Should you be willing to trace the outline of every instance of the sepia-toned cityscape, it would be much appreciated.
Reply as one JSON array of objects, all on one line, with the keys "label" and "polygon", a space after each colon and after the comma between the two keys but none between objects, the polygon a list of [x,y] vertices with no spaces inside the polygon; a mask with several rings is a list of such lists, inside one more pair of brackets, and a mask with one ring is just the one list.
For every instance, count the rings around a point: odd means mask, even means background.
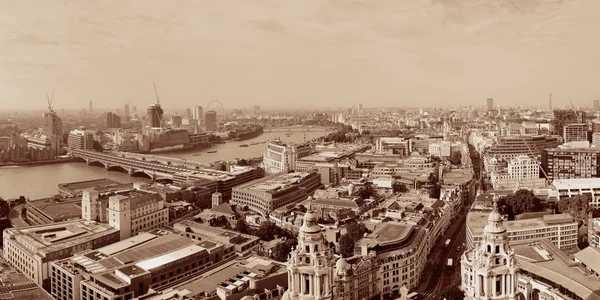
[{"label": "sepia-toned cityscape", "polygon": [[581,1],[360,1],[190,1],[51,2],[26,0],[2,4],[0,27],[5,38],[0,47],[0,299],[115,300],[373,300],[378,299],[513,300],[600,300],[600,99],[600,45],[597,41],[600,3]]}]

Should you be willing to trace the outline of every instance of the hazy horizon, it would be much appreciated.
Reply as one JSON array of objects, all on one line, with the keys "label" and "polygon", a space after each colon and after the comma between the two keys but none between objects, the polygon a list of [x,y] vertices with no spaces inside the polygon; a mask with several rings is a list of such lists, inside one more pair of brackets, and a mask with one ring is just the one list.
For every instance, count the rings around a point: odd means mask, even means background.
[{"label": "hazy horizon", "polygon": [[98,109],[121,107],[126,103],[141,109],[155,100],[152,82],[156,82],[161,101],[168,109],[205,105],[215,98],[227,108],[243,106],[348,107],[360,102],[367,107],[420,107],[470,105],[485,105],[486,98],[493,97],[497,106],[547,106],[549,93],[553,94],[553,107],[569,106],[569,99],[577,106],[592,106],[592,99],[600,99],[600,42],[596,39],[600,28],[600,1],[522,0],[475,1],[465,0],[326,0],[280,1],[271,0],[233,1],[118,1],[100,2],[67,0],[61,2],[24,0],[5,2],[0,13],[0,31],[4,37],[0,43],[0,109],[43,109],[46,105],[45,94],[55,90],[54,108],[76,109],[87,108],[90,99]]}]

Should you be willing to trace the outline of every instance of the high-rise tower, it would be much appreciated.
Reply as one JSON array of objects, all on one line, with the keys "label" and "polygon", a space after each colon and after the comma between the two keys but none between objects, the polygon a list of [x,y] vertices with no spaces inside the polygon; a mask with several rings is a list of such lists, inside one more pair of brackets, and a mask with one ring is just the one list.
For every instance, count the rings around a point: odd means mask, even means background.
[{"label": "high-rise tower", "polygon": [[287,264],[288,274],[288,289],[282,296],[281,300],[313,300],[334,299],[333,294],[334,262],[332,251],[329,247],[321,231],[321,227],[317,224],[317,216],[310,211],[305,214],[302,225],[299,231],[297,247],[291,251]]},{"label": "high-rise tower", "polygon": [[510,300],[519,299],[519,292],[517,288],[518,278],[518,268],[514,251],[509,247],[507,231],[503,225],[503,219],[498,211],[497,204],[498,197],[494,195],[493,202],[493,209],[488,218],[488,222],[484,229],[484,239],[473,249],[468,250],[462,255],[461,260],[462,288],[465,294],[465,299],[480,300],[478,299]]},{"label": "high-rise tower", "polygon": [[487,110],[489,111],[494,109],[494,107],[493,98],[487,98]]}]

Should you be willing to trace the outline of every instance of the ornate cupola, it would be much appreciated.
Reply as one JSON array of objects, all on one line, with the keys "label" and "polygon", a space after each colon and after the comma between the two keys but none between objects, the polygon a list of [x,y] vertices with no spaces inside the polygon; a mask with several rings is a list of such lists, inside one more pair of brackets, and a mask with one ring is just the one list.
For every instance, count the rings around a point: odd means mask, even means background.
[{"label": "ornate cupola", "polygon": [[519,293],[517,289],[518,275],[518,267],[516,263],[514,251],[509,247],[508,238],[508,234],[503,224],[503,216],[498,212],[497,202],[498,198],[494,194],[493,203],[493,208],[488,218],[488,222],[484,229],[483,240],[473,249],[468,250],[462,255],[461,260],[462,288],[465,293],[465,299],[480,299],[511,300],[518,299]]}]

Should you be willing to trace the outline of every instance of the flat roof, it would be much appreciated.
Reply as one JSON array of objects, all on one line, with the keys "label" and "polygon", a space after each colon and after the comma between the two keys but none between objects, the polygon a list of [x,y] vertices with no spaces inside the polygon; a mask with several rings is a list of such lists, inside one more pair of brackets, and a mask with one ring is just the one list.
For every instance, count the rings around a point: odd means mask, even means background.
[{"label": "flat roof", "polygon": [[159,236],[146,232],[140,232],[139,234],[134,236],[110,245],[109,245],[96,250],[106,255],[113,255],[121,252],[130,248],[138,246],[144,243],[154,239]]},{"label": "flat roof", "polygon": [[[574,223],[573,218],[569,215],[558,214],[558,215],[545,215],[541,218],[521,219],[520,220],[504,221],[503,224],[507,231],[516,231],[551,226],[557,224]],[[487,224],[490,211],[470,211],[467,216],[467,225],[470,229],[473,235],[478,236],[483,234],[484,228]],[[547,218],[548,216],[553,216],[549,218]]]},{"label": "flat roof", "polygon": [[295,173],[282,174],[278,174],[265,178],[259,179],[234,188],[237,189],[245,189],[265,192],[268,193],[274,193],[278,191],[286,189],[296,185],[302,180],[307,177],[315,173],[316,172],[293,172]]},{"label": "flat roof", "polygon": [[62,183],[58,185],[59,189],[65,192],[70,194],[75,195],[81,194],[83,190],[87,189],[96,188],[103,188],[116,185],[121,185],[122,183],[106,178],[102,178],[100,179],[96,179],[84,181],[66,183]]},{"label": "flat roof", "polygon": [[157,268],[164,265],[181,259],[194,254],[202,252],[206,252],[206,249],[198,245],[194,244],[178,250],[156,257],[137,263],[136,266],[147,271]]},{"label": "flat roof", "polygon": [[20,244],[27,244],[26,248],[36,251],[43,255],[92,241],[98,238],[119,232],[120,231],[107,224],[103,224],[99,223],[80,220],[71,220],[63,222],[25,227],[13,228],[6,229],[13,233],[16,241]]},{"label": "flat roof", "polygon": [[557,179],[552,182],[552,185],[558,190],[569,190],[590,189],[596,189],[600,188],[600,178],[579,178],[577,179]]},{"label": "flat roof", "polygon": [[54,220],[58,219],[69,220],[67,219],[81,218],[81,197],[72,197],[74,198],[59,199],[55,200],[52,198],[48,198],[29,201],[26,203],[33,206],[37,209],[41,211]]}]

